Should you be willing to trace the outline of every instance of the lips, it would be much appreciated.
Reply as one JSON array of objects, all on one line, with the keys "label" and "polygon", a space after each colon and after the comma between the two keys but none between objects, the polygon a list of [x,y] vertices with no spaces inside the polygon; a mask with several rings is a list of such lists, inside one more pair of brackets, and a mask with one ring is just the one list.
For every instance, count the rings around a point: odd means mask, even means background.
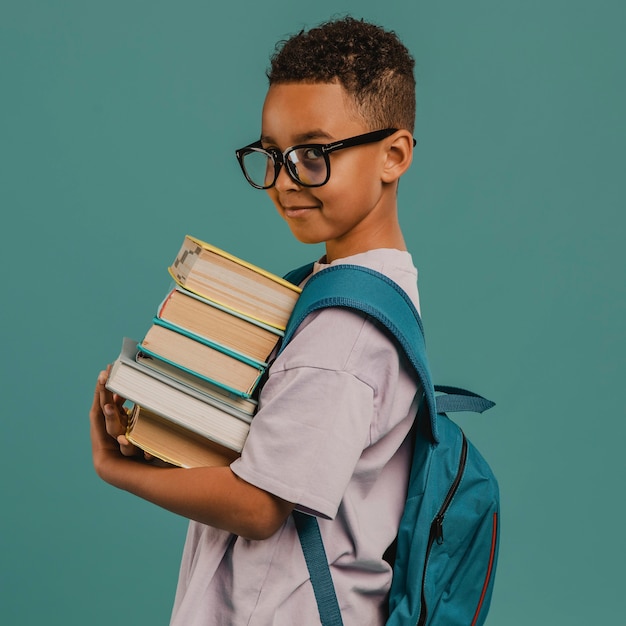
[{"label": "lips", "polygon": [[291,205],[287,206],[283,205],[284,213],[286,217],[293,218],[302,217],[310,211],[319,208],[316,206],[299,206]]}]

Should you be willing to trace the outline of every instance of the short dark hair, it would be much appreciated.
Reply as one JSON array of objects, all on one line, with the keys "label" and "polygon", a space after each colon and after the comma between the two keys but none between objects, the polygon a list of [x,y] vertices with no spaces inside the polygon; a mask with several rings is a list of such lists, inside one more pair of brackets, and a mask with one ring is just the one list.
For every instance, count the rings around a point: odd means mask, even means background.
[{"label": "short dark hair", "polygon": [[358,112],[372,130],[383,128],[404,128],[413,132],[415,120],[415,95],[414,60],[408,50],[393,31],[388,31],[377,25],[348,16],[343,18],[325,22],[307,31],[303,30],[284,41],[279,42],[271,59],[271,65],[267,72],[270,85],[293,82],[326,83],[339,82],[354,100]]}]

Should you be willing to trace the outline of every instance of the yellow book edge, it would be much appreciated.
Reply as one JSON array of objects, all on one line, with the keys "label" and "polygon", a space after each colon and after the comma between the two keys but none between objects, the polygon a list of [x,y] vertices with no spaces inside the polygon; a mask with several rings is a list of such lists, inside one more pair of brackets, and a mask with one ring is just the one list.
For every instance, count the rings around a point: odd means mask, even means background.
[{"label": "yellow book edge", "polygon": [[[180,281],[175,274],[171,266],[168,268],[168,272],[173,280],[181,287],[187,291],[195,294],[200,297],[215,303],[220,306],[230,310],[234,311],[238,314],[256,321],[260,323],[282,331],[287,330],[285,325],[273,323],[261,317],[255,316],[248,312],[242,311],[235,308],[231,305],[213,298],[211,298],[199,291],[191,288]],[[296,289],[299,294],[302,290],[290,283],[287,283]]]},{"label": "yellow book edge", "polygon": [[185,236],[198,245],[207,250],[223,257],[264,276],[283,286],[288,288],[297,293],[301,293],[301,288],[286,280],[281,277],[231,254],[215,246],[190,235]]}]

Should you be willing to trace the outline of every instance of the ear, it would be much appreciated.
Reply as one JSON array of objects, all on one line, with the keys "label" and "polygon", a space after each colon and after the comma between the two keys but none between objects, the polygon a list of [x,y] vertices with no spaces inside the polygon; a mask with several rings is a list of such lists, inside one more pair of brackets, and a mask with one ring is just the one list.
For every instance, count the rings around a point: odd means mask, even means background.
[{"label": "ear", "polygon": [[414,141],[413,137],[408,130],[402,129],[390,136],[385,142],[386,149],[381,180],[385,183],[392,183],[396,181],[407,171],[411,164],[412,160]]}]

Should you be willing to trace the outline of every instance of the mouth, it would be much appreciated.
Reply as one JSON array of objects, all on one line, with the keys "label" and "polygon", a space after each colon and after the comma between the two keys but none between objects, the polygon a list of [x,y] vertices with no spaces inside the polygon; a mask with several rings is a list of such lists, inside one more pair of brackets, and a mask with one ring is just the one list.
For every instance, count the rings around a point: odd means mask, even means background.
[{"label": "mouth", "polygon": [[282,205],[285,217],[295,219],[302,217],[308,214],[311,211],[320,208],[316,206],[288,206]]}]

